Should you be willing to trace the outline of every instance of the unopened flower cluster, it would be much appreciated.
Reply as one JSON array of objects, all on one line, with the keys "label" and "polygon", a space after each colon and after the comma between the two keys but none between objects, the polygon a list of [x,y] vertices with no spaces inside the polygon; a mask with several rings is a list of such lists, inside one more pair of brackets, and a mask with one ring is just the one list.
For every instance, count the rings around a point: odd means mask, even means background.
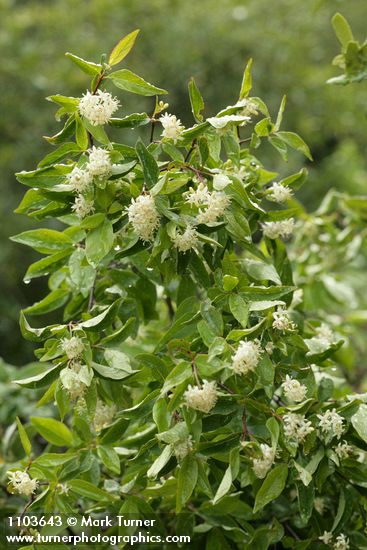
[{"label": "unopened flower cluster", "polygon": [[108,405],[99,399],[97,401],[96,408],[93,421],[93,425],[96,432],[98,433],[104,428],[110,424],[114,417],[116,413],[116,405]]}]

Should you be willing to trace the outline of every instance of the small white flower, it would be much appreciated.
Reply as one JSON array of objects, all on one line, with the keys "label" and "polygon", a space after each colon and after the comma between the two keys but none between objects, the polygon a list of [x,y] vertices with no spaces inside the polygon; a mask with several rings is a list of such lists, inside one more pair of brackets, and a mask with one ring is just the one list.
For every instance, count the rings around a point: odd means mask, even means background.
[{"label": "small white flower", "polygon": [[204,204],[208,204],[211,194],[206,185],[204,185],[201,181],[195,191],[191,186],[186,194],[186,200],[189,204],[194,205],[198,207]]},{"label": "small white flower", "polygon": [[229,177],[223,173],[218,173],[213,176],[213,186],[214,190],[219,191],[221,191],[230,184],[231,184],[231,181]]},{"label": "small white flower", "polygon": [[275,449],[266,444],[260,444],[260,448],[262,453],[262,458],[253,458],[253,470],[257,478],[263,479],[266,475],[270,469],[274,462],[275,458]]},{"label": "small white flower", "polygon": [[117,98],[114,98],[110,93],[99,90],[94,94],[88,91],[87,91],[79,101],[79,113],[87,119],[93,126],[106,124],[110,119],[113,113],[118,110],[120,104]]},{"label": "small white flower", "polygon": [[99,399],[97,401],[96,408],[94,416],[93,423],[94,428],[97,433],[110,424],[114,417],[116,412],[116,405],[108,405],[103,402]]},{"label": "small white flower", "polygon": [[343,443],[338,443],[335,448],[334,446],[334,451],[337,455],[339,459],[343,459],[348,458],[349,455],[353,453],[353,447],[350,445],[344,440]]},{"label": "small white flower", "polygon": [[189,385],[187,389],[184,394],[187,406],[194,409],[208,414],[215,405],[218,399],[216,387],[216,383],[203,380],[203,384],[202,387]]},{"label": "small white flower", "polygon": [[307,393],[307,387],[299,382],[298,380],[292,378],[288,375],[286,375],[286,380],[282,383],[282,387],[285,395],[290,401],[296,403],[304,401]]},{"label": "small white flower", "polygon": [[166,113],[159,118],[159,120],[163,127],[162,137],[172,139],[176,143],[185,127],[181,123],[180,119],[173,115]]},{"label": "small white flower", "polygon": [[321,515],[323,515],[326,507],[324,498],[320,497],[315,497],[314,500],[314,507],[317,512]]},{"label": "small white flower", "polygon": [[129,221],[141,240],[146,241],[152,241],[154,238],[154,234],[159,226],[160,217],[155,205],[154,198],[148,194],[141,195],[136,199],[132,199],[130,205],[127,209]]},{"label": "small white flower", "polygon": [[173,449],[176,457],[179,462],[183,460],[192,450],[193,449],[193,445],[192,436],[190,435],[186,438],[178,441],[173,444]]},{"label": "small white flower", "polygon": [[336,541],[333,546],[334,550],[348,550],[350,547],[349,543],[349,539],[343,534],[341,534],[336,537]]},{"label": "small white flower", "polygon": [[207,118],[207,122],[216,129],[221,129],[225,128],[228,124],[237,123],[242,126],[251,121],[251,117],[242,115],[223,115],[225,116]]},{"label": "small white flower", "polygon": [[76,399],[82,396],[85,392],[86,388],[90,386],[93,376],[93,371],[85,365],[81,365],[77,363],[75,363],[71,366],[64,369],[60,372],[60,379],[63,386],[69,393],[72,399]]},{"label": "small white flower", "polygon": [[177,232],[176,235],[171,239],[176,248],[181,252],[185,252],[195,247],[198,241],[198,235],[196,230],[192,226],[187,226],[184,232],[182,233]]},{"label": "small white flower", "polygon": [[328,410],[322,414],[318,414],[317,417],[319,420],[319,427],[322,433],[322,434],[336,436],[339,440],[344,430],[343,423],[343,418],[337,413],[335,408],[331,409],[333,410]]},{"label": "small white flower", "polygon": [[18,470],[14,472],[6,472],[9,479],[9,483],[11,484],[11,492],[29,497],[35,492],[38,486],[38,479],[31,479],[28,473],[25,471]]},{"label": "small white flower", "polygon": [[108,177],[111,173],[112,165],[109,153],[107,150],[93,146],[89,153],[88,170],[92,176],[102,178]]},{"label": "small white flower", "polygon": [[84,344],[81,338],[73,336],[69,338],[63,338],[61,341],[61,346],[66,355],[67,355],[68,359],[72,360],[77,358],[81,356],[84,350]]},{"label": "small white flower", "polygon": [[289,313],[285,310],[281,308],[278,311],[273,313],[273,321],[272,326],[273,328],[283,332],[294,330],[296,328],[294,323],[293,323],[289,317]]},{"label": "small white flower", "polygon": [[92,182],[92,177],[88,170],[85,170],[75,166],[70,174],[67,175],[67,179],[68,183],[72,186],[75,191],[82,193],[86,191],[90,186]]},{"label": "small white flower", "polygon": [[248,98],[244,98],[240,100],[234,105],[237,107],[242,107],[242,114],[245,115],[257,115],[258,113],[258,107],[256,103],[252,99]]},{"label": "small white flower", "polygon": [[320,540],[326,545],[330,544],[332,541],[333,536],[331,532],[324,531],[323,535],[320,536],[319,539]]},{"label": "small white flower", "polygon": [[69,489],[69,488],[65,482],[65,484],[61,483],[59,483],[56,485],[56,489],[59,494],[63,494],[68,495]]},{"label": "small white flower", "polygon": [[238,348],[232,358],[232,367],[233,371],[237,374],[246,374],[250,371],[254,370],[258,364],[260,357],[263,352],[261,348],[260,343],[258,340],[249,341],[245,340],[246,341],[240,341]]},{"label": "small white flower", "polygon": [[303,289],[296,289],[293,293],[292,301],[291,303],[291,307],[294,308],[301,304],[303,301]]},{"label": "small white flower", "polygon": [[80,194],[76,198],[74,203],[71,208],[76,214],[80,219],[82,219],[94,211],[94,202],[85,198],[84,196]]},{"label": "small white flower", "polygon": [[270,341],[266,344],[265,349],[265,351],[270,355],[272,355],[275,347],[273,342],[271,341]]},{"label": "small white flower", "polygon": [[269,190],[271,192],[266,196],[272,201],[278,203],[283,203],[287,201],[292,197],[293,193],[293,192],[288,186],[284,186],[277,182],[274,182]]},{"label": "small white flower", "polygon": [[290,237],[293,232],[294,228],[294,218],[290,218],[285,220],[272,222],[266,222],[262,223],[263,232],[265,236],[271,239],[276,239],[280,237],[286,238]]},{"label": "small white flower", "polygon": [[301,443],[306,439],[307,435],[314,431],[314,429],[310,421],[306,419],[304,415],[293,413],[289,413],[283,416],[284,424],[284,434],[287,439],[296,441],[297,443]]},{"label": "small white flower", "polygon": [[316,338],[322,342],[322,344],[326,345],[330,345],[334,343],[335,339],[334,334],[332,330],[326,323],[322,323],[320,327],[316,328],[316,336],[313,338]]},{"label": "small white flower", "polygon": [[218,218],[222,216],[230,203],[230,199],[222,192],[218,192],[214,191],[210,196],[207,205],[206,211],[200,211],[197,217],[198,224],[203,224],[212,223],[216,222]]}]

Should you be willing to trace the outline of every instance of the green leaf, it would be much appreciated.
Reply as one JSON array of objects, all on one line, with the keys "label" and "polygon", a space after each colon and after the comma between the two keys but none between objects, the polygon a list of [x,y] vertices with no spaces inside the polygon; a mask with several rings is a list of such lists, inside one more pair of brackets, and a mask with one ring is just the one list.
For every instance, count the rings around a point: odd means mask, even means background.
[{"label": "green leaf", "polygon": [[26,455],[29,456],[31,455],[32,446],[26,431],[18,417],[16,417],[16,420],[19,434],[22,445]]},{"label": "green leaf", "polygon": [[250,58],[246,66],[243,77],[239,98],[240,100],[243,99],[248,96],[250,91],[251,91],[252,85],[252,78],[251,71],[253,60]]},{"label": "green leaf", "polygon": [[148,150],[145,146],[141,139],[139,139],[136,144],[136,152],[142,167],[145,182],[149,188],[153,187],[157,183],[159,176],[159,168],[157,163],[152,154]]},{"label": "green leaf", "polygon": [[281,131],[283,132],[277,132],[276,135],[279,138],[285,143],[292,148],[304,154],[308,159],[312,161],[313,159],[309,148],[302,138],[298,134],[291,132],[287,132]]},{"label": "green leaf", "polygon": [[73,479],[68,482],[68,488],[73,492],[85,498],[96,501],[100,501],[111,500],[111,495],[105,491],[101,489],[94,484],[84,480],[80,479]]},{"label": "green leaf", "polygon": [[20,313],[20,327],[22,336],[27,340],[34,342],[39,342],[46,339],[49,335],[49,327],[39,328],[32,328],[29,324],[22,311]]},{"label": "green leaf", "polygon": [[116,65],[126,57],[133,47],[137,36],[139,32],[139,29],[136,29],[121,39],[112,50],[109,59],[108,64],[112,66]]},{"label": "green leaf", "polygon": [[87,61],[71,53],[68,52],[64,55],[68,58],[79,67],[82,71],[91,76],[95,76],[100,73],[102,69],[102,65]]},{"label": "green leaf", "polygon": [[354,428],[363,441],[367,442],[367,404],[361,404],[357,412],[351,417],[351,421]]},{"label": "green leaf", "polygon": [[102,224],[93,229],[87,234],[85,250],[87,260],[91,266],[96,268],[101,260],[109,253],[112,248],[114,241],[113,227],[111,221],[107,218],[105,218]]},{"label": "green leaf", "polygon": [[247,327],[249,310],[249,304],[241,296],[234,294],[229,297],[229,304],[230,310],[232,314],[239,323],[245,328]]},{"label": "green leaf", "polygon": [[83,328],[87,330],[95,331],[99,331],[103,329],[109,325],[114,319],[116,315],[121,303],[120,298],[114,302],[101,313],[96,316],[89,319],[80,323],[79,322],[79,327]]},{"label": "green leaf", "polygon": [[270,264],[263,262],[252,260],[244,260],[246,270],[249,276],[256,280],[268,280],[274,282],[279,285],[281,285],[281,281],[279,276],[274,266]]},{"label": "green leaf", "polygon": [[189,455],[185,457],[181,465],[178,475],[177,485],[176,502],[176,512],[179,513],[184,505],[188,501],[192,494],[195,488],[197,482],[198,476],[198,465],[196,460],[193,455],[189,454]]},{"label": "green leaf", "polygon": [[26,231],[11,237],[12,241],[20,243],[33,248],[39,252],[45,254],[53,254],[55,251],[62,250],[72,245],[72,241],[70,237],[64,233],[50,229],[38,229]]},{"label": "green leaf", "polygon": [[286,96],[284,95],[282,99],[280,107],[278,112],[277,117],[274,128],[275,131],[278,131],[280,128],[282,122],[283,116],[284,111],[286,103]]},{"label": "green leaf", "polygon": [[259,490],[257,493],[253,512],[255,513],[262,509],[269,503],[277,498],[281,494],[284,489],[288,475],[288,464],[280,464],[277,466],[268,473]]},{"label": "green leaf", "polygon": [[213,500],[213,504],[216,504],[222,497],[228,493],[231,487],[232,483],[232,477],[231,466],[228,466],[223,477],[216,493]]},{"label": "green leaf", "polygon": [[150,117],[145,113],[134,113],[122,118],[111,118],[108,123],[112,126],[120,128],[135,128],[146,125],[150,123]]},{"label": "green leaf", "polygon": [[340,13],[336,13],[332,19],[332,24],[336,35],[338,39],[344,50],[345,50],[349,42],[353,41],[354,39],[352,31],[348,22]]},{"label": "green leaf", "polygon": [[107,76],[107,78],[110,78],[117,87],[126,91],[140,95],[146,96],[150,96],[164,94],[168,93],[166,90],[159,88],[149,83],[139,76],[130,71],[126,69],[124,69],[114,72]]},{"label": "green leaf", "polygon": [[48,166],[53,164],[58,161],[62,160],[64,158],[69,156],[73,156],[80,153],[80,147],[76,143],[72,142],[68,142],[63,144],[58,148],[47,155],[39,162],[38,167],[40,168]]},{"label": "green leaf", "polygon": [[88,147],[89,142],[88,138],[88,134],[86,129],[80,117],[76,115],[76,141],[79,148],[83,151],[85,151]]},{"label": "green leaf", "polygon": [[29,307],[22,311],[31,315],[39,315],[51,312],[63,306],[68,300],[69,294],[66,290],[60,289],[56,289],[58,290],[51,291],[45,298]]},{"label": "green leaf", "polygon": [[63,423],[52,418],[31,417],[31,422],[35,427],[36,429],[45,440],[57,446],[66,446],[70,447],[73,443],[73,436],[70,430]]},{"label": "green leaf", "polygon": [[188,85],[189,93],[191,108],[195,121],[199,123],[203,121],[203,117],[200,113],[204,108],[204,102],[201,94],[199,90],[196,85],[194,78],[192,77]]},{"label": "green leaf", "polygon": [[162,452],[154,462],[148,470],[147,473],[148,478],[155,478],[163,468],[168,462],[171,457],[172,453],[172,449],[170,445],[166,445],[168,446],[165,446]]},{"label": "green leaf", "polygon": [[108,470],[117,475],[120,475],[121,468],[120,465],[120,460],[118,455],[115,450],[111,447],[105,446],[98,446],[97,451],[98,455],[102,462]]},{"label": "green leaf", "polygon": [[239,281],[238,277],[226,274],[226,275],[223,276],[223,289],[227,292],[231,291],[232,290],[238,285]]},{"label": "green leaf", "polygon": [[68,258],[72,253],[75,249],[71,247],[51,255],[36,262],[30,265],[24,277],[24,281],[28,281],[34,278],[47,275],[55,271],[65,264]]}]

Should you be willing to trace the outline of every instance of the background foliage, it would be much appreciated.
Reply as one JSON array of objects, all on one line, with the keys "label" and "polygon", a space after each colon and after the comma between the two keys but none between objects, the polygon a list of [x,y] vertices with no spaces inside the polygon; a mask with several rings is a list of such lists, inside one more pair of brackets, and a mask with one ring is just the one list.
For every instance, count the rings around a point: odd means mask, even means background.
[{"label": "background foliage", "polygon": [[[224,0],[220,3],[210,0],[193,3],[167,0],[136,2],[116,0],[92,0],[87,3],[79,0],[33,1],[0,0],[2,27],[0,35],[2,58],[0,77],[3,84],[0,99],[0,162],[2,167],[0,276],[1,294],[0,355],[10,362],[21,365],[32,359],[32,347],[21,339],[18,328],[18,310],[42,295],[45,283],[32,283],[27,287],[21,281],[27,266],[37,256],[25,248],[7,241],[9,236],[32,226],[28,220],[12,214],[23,191],[12,174],[21,168],[32,169],[35,160],[50,149],[39,137],[43,134],[51,135],[58,123],[52,121],[53,105],[39,100],[57,90],[75,94],[83,85],[83,75],[71,70],[69,62],[62,59],[65,49],[78,52],[85,58],[95,57],[95,51],[108,51],[117,38],[138,25],[142,30],[139,46],[131,53],[130,67],[162,87],[169,87],[171,108],[187,125],[190,118],[186,86],[192,74],[205,96],[208,115],[213,114],[222,106],[230,104],[245,60],[254,56],[255,93],[265,99],[274,112],[283,93],[288,97],[284,127],[297,129],[311,147],[316,162],[310,168],[309,181],[299,195],[310,209],[315,207],[327,189],[333,187],[353,193],[361,193],[365,184],[366,166],[363,150],[366,127],[364,119],[365,95],[363,88],[356,85],[338,91],[324,82],[336,73],[329,63],[336,51],[336,40],[329,21],[336,9],[343,11],[351,23],[356,35],[363,39],[365,4],[363,0],[340,1],[328,0],[280,0],[272,5],[271,17],[266,17],[269,0]],[[280,160],[269,150],[264,153],[274,167]],[[141,110],[152,108],[151,100],[140,99]],[[298,168],[304,159],[295,157],[289,169]],[[131,113],[133,98],[122,107]]]}]

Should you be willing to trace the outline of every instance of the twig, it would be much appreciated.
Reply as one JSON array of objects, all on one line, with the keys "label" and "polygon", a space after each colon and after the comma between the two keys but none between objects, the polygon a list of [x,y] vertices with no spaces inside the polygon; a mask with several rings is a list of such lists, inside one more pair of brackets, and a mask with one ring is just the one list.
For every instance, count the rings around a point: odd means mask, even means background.
[{"label": "twig", "polygon": [[88,312],[90,311],[93,305],[94,301],[94,295],[96,279],[95,277],[91,288],[90,291],[88,303]]},{"label": "twig", "polygon": [[196,146],[197,141],[198,140],[194,139],[190,148],[184,160],[186,162],[188,161],[190,157]]},{"label": "twig", "polygon": [[248,435],[249,435],[247,423],[247,419],[246,410],[244,407],[242,415],[242,430],[241,441],[245,441],[246,440]]}]

